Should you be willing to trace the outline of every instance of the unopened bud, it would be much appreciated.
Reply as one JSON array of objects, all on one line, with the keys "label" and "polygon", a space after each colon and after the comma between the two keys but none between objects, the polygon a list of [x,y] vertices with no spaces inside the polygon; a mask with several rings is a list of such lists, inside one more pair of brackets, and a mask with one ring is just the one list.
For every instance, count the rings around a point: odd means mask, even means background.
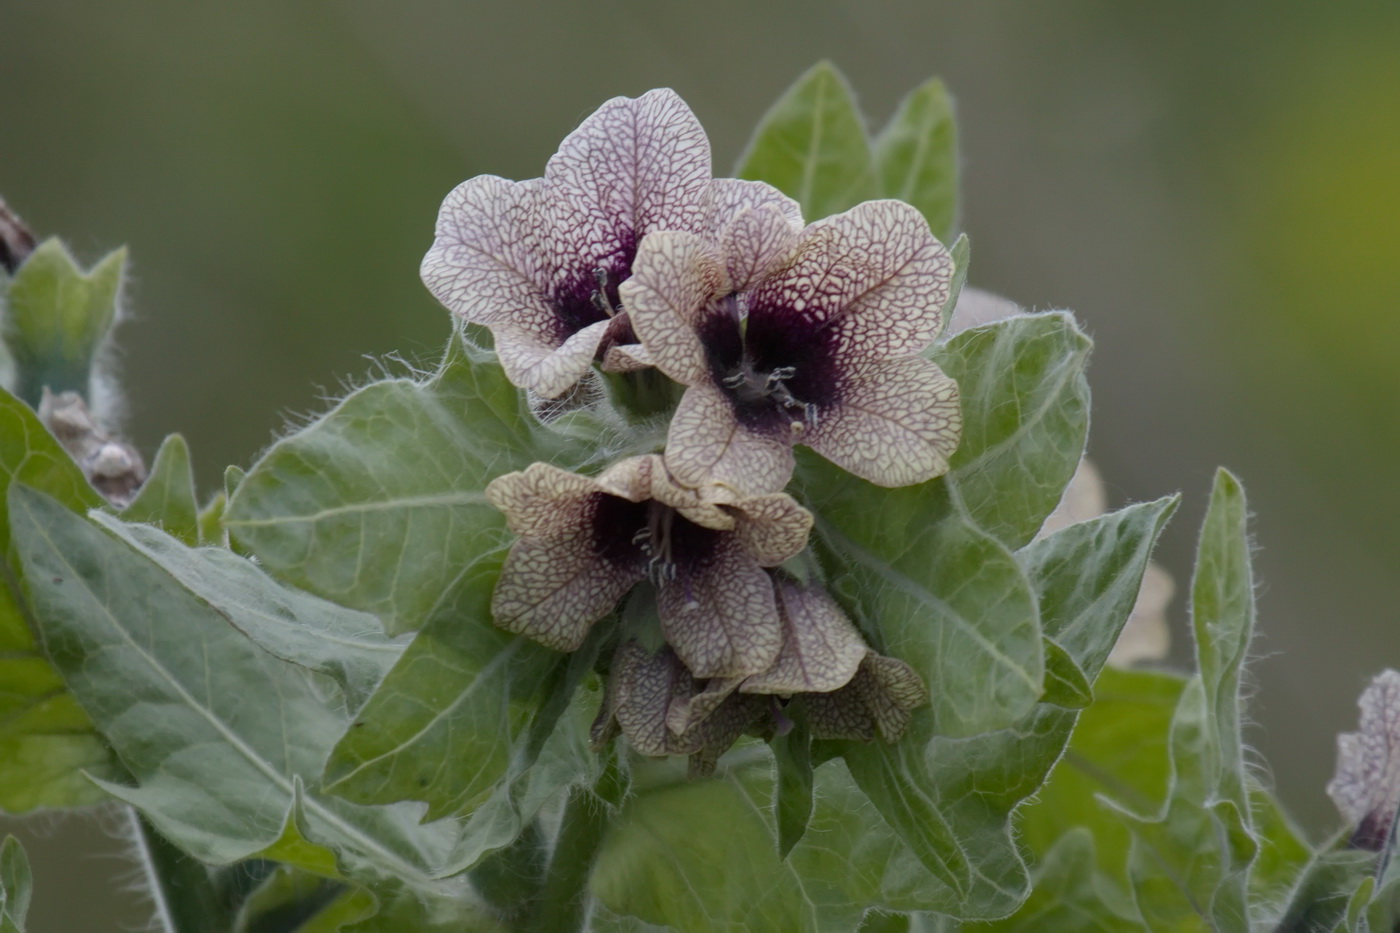
[{"label": "unopened bud", "polygon": [[19,217],[8,206],[0,197],[0,267],[11,276],[35,249],[35,241],[32,233]]}]

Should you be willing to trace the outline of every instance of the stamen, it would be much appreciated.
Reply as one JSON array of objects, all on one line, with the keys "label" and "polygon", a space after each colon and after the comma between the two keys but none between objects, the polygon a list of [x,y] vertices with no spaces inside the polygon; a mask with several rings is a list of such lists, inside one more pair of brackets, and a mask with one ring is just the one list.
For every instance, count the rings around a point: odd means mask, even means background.
[{"label": "stamen", "polygon": [[594,307],[600,312],[605,314],[610,318],[616,316],[617,312],[607,295],[606,291],[609,279],[608,271],[603,267],[596,267],[594,273],[598,288],[591,293],[590,300]]}]

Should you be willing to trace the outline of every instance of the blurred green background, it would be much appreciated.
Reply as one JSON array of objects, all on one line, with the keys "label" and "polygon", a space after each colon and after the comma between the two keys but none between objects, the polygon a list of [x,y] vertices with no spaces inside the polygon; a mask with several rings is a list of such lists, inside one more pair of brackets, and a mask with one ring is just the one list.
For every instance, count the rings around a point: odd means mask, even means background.
[{"label": "blurred green background", "polygon": [[[908,88],[938,73],[958,98],[965,177],[964,226],[973,243],[972,282],[1037,308],[1073,308],[1099,342],[1091,371],[1096,410],[1090,446],[1118,503],[1182,490],[1187,498],[1159,554],[1184,592],[1205,493],[1217,463],[1243,476],[1254,506],[1261,622],[1255,650],[1252,744],[1286,802],[1315,835],[1336,822],[1322,789],[1333,768],[1334,733],[1355,727],[1355,695],[1380,668],[1400,665],[1396,604],[1400,508],[1400,3],[1146,3],[808,0],[492,4],[443,0],[199,3],[0,1],[0,191],[39,234],[61,233],[86,262],[125,242],[134,256],[121,358],[130,434],[149,456],[169,430],[189,438],[204,492],[213,491],[225,463],[247,464],[279,431],[375,368],[365,356],[431,359],[448,334],[447,319],[416,279],[440,200],[455,183],[478,173],[536,177],[561,138],[604,99],[669,84],[688,100],[710,132],[718,172],[728,172],[754,123],[786,85],[818,58],[831,57],[849,76],[877,127]],[[143,908],[100,900],[130,877],[93,821],[27,822],[21,831],[36,861],[35,933],[132,929]],[[1188,656],[1183,595],[1173,604],[1177,659]]]}]

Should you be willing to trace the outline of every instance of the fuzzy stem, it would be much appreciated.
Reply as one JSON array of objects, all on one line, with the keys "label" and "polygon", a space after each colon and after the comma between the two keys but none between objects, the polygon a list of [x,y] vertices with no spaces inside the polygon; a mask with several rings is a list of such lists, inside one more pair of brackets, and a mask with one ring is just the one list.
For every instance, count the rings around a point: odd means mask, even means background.
[{"label": "fuzzy stem", "polygon": [[575,787],[570,792],[558,838],[527,929],[574,933],[583,929],[587,918],[586,886],[596,852],[606,827],[609,806],[588,787]]},{"label": "fuzzy stem", "polygon": [[226,910],[205,866],[182,852],[168,842],[133,808],[127,808],[134,853],[146,878],[146,890],[153,904],[156,922],[163,933],[223,933],[227,928]]}]

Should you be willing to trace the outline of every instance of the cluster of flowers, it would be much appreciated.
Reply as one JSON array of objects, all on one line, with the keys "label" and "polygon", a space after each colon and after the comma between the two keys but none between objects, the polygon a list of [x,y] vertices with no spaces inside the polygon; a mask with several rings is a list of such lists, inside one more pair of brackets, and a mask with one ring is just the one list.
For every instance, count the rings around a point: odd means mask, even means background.
[{"label": "cluster of flowers", "polygon": [[781,569],[804,551],[814,516],[783,491],[794,471],[793,446],[801,443],[856,476],[889,487],[922,482],[944,472],[961,433],[957,385],[921,354],[938,335],[954,262],[918,211],[899,201],[872,201],[804,227],[797,203],[763,182],[711,177],[709,142],[695,116],[673,91],[610,100],[567,137],[539,180],[473,177],[446,197],[421,275],[430,290],[451,312],[490,329],[504,373],[538,400],[569,396],[594,368],[622,374],[653,367],[685,388],[670,421],[663,452],[624,459],[589,477],[541,463],[494,479],[486,493],[516,535],[492,599],[496,623],[558,650],[577,650],[591,628],[629,597],[594,736],[601,743],[621,732],[644,755],[688,754],[702,772],[744,732],[769,736],[789,725],[789,703],[799,703],[815,737],[895,740],[928,693],[919,675],[901,661],[875,654],[819,582]]}]

